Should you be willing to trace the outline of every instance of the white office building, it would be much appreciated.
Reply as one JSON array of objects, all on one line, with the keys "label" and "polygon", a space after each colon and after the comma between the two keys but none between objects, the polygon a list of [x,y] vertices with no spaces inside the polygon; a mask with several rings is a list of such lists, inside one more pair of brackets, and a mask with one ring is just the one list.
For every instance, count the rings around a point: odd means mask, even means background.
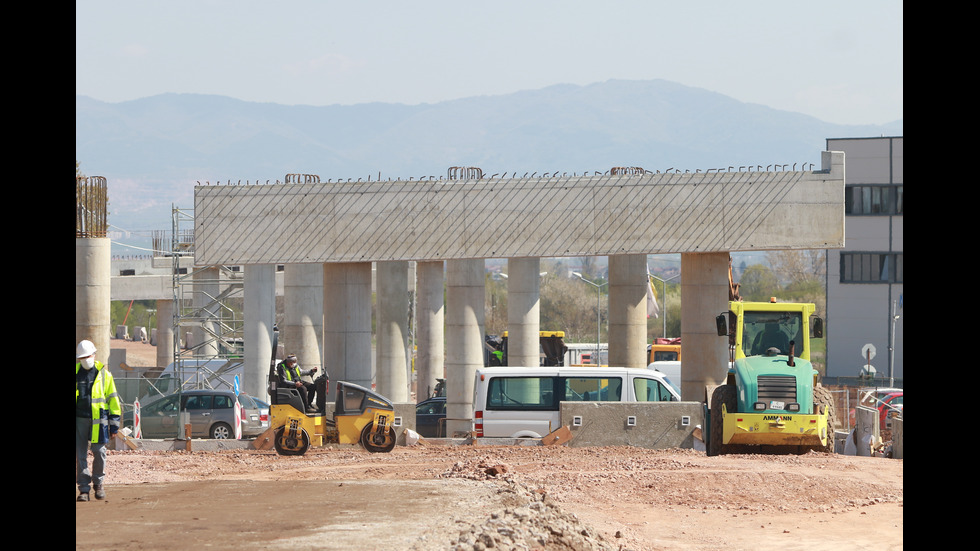
[{"label": "white office building", "polygon": [[903,370],[903,309],[904,265],[903,257],[904,173],[904,155],[903,136],[895,137],[827,139],[827,150],[845,152],[845,248],[827,251],[827,310],[826,315],[827,377],[843,384],[853,384],[870,361],[861,351],[875,350],[870,363],[876,373],[876,385],[889,385],[889,378],[895,378],[895,386],[902,386]]}]

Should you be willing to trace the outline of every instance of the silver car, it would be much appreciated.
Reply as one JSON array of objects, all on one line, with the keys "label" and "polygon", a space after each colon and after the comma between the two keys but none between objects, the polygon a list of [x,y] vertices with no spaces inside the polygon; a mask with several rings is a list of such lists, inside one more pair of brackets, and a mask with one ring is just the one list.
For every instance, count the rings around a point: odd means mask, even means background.
[{"label": "silver car", "polygon": [[[226,439],[234,437],[236,394],[230,390],[189,390],[181,393],[182,410],[188,412],[192,430],[192,437],[199,438]],[[177,393],[159,399],[141,408],[141,430],[143,438],[174,438],[182,434],[182,430],[178,428]],[[255,437],[268,429],[269,421],[268,408],[263,409],[254,399],[246,394],[240,394],[237,399],[243,406],[242,424],[242,438]],[[124,426],[133,426],[132,413],[127,411],[124,418]]]}]

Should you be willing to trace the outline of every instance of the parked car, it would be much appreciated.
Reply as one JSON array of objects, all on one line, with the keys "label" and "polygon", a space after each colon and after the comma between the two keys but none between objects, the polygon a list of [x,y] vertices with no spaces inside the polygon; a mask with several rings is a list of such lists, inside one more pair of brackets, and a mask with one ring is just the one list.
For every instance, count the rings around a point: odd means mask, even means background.
[{"label": "parked car", "polygon": [[[178,426],[177,398],[181,398],[181,410],[189,412],[192,437],[218,439],[234,438],[235,415],[234,406],[236,398],[233,390],[188,390],[181,393],[165,396],[141,408],[141,429],[143,438],[175,438],[181,432]],[[269,428],[269,407],[263,402],[258,402],[247,394],[241,394],[237,397],[243,408],[242,426],[242,438],[255,437]],[[125,411],[123,418],[123,426],[133,427],[133,411]]]},{"label": "parked car", "polygon": [[883,396],[879,397],[877,408],[879,412],[879,417],[881,425],[881,429],[891,428],[891,421],[893,417],[902,415],[903,409],[903,391],[891,392]]},{"label": "parked car", "polygon": [[[901,416],[903,409],[903,389],[897,388],[875,388],[871,389],[860,389],[858,392],[861,406],[877,409],[879,413],[880,429],[883,430],[891,427],[891,419],[896,416]],[[855,422],[855,409],[851,408],[849,412],[850,426],[854,426]]]},{"label": "parked car", "polygon": [[239,393],[239,399],[244,410],[242,424],[242,430],[243,438],[257,436],[269,428],[270,416],[270,405],[266,402],[253,397],[245,393]]},{"label": "parked car", "polygon": [[422,437],[445,437],[445,422],[440,420],[446,418],[446,396],[440,396],[431,398],[423,401],[416,406],[416,430]]}]

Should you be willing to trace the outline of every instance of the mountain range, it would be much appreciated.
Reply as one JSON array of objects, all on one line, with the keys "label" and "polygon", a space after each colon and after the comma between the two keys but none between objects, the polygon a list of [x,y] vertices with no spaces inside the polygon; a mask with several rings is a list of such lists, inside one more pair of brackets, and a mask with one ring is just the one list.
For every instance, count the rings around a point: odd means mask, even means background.
[{"label": "mountain range", "polygon": [[884,125],[843,125],[827,123],[806,115],[741,102],[724,95],[663,80],[634,81],[614,80],[583,86],[566,84],[496,96],[480,96],[420,105],[368,103],[354,105],[294,106],[243,101],[223,96],[191,94],[163,94],[115,104],[76,95],[76,156],[81,174],[107,177],[109,200],[109,223],[116,229],[135,231],[169,230],[172,208],[193,209],[193,187],[198,183],[247,183],[284,181],[287,173],[316,174],[323,181],[444,177],[450,167],[479,167],[485,175],[509,173],[593,173],[619,166],[642,167],[650,171],[712,169],[777,164],[812,163],[818,167],[826,138],[903,135],[902,120]]}]

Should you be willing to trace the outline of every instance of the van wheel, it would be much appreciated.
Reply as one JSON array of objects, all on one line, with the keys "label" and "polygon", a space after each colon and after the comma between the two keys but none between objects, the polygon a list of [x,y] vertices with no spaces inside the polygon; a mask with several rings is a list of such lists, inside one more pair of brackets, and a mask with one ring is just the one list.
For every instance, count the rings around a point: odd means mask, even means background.
[{"label": "van wheel", "polygon": [[213,439],[228,439],[232,438],[232,430],[230,426],[225,423],[217,423],[212,426],[210,433],[210,437]]}]

